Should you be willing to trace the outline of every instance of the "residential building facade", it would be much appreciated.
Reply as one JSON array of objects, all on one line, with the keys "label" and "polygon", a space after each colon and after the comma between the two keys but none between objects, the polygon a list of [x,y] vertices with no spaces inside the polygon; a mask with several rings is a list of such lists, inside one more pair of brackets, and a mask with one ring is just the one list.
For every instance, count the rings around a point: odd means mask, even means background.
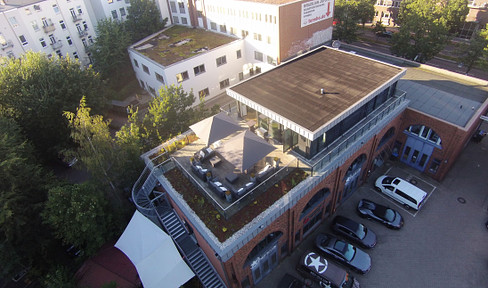
[{"label": "residential building facade", "polygon": [[45,53],[49,57],[58,56],[60,57],[68,55],[79,60],[83,66],[90,64],[91,60],[87,49],[93,44],[95,35],[94,26],[88,14],[88,9],[84,1],[80,0],[61,1],[51,0],[46,1],[23,1],[19,4],[15,4],[16,1],[12,1],[0,6],[0,20],[1,30],[0,40],[2,47],[0,51],[0,56],[17,57],[28,51],[37,51]]}]

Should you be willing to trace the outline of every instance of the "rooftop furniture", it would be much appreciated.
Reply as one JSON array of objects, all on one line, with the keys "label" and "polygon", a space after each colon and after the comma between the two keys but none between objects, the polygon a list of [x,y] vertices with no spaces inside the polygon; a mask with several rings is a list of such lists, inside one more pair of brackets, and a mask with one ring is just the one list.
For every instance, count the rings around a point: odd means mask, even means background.
[{"label": "rooftop furniture", "polygon": [[218,178],[213,178],[208,181],[208,184],[211,190],[213,191],[222,198],[225,198],[225,192],[229,190],[222,184]]},{"label": "rooftop furniture", "polygon": [[261,182],[270,176],[274,171],[275,170],[273,166],[272,165],[268,163],[265,167],[256,173],[256,177],[257,181]]},{"label": "rooftop furniture", "polygon": [[192,170],[195,175],[204,182],[207,181],[207,177],[206,176],[207,172],[212,172],[208,169],[204,168],[201,164],[196,161],[193,161],[191,167]]},{"label": "rooftop furniture", "polygon": [[230,173],[226,175],[225,178],[229,183],[235,183],[239,177],[239,175],[234,173]]},{"label": "rooftop furniture", "polygon": [[219,156],[215,155],[213,157],[209,159],[209,161],[213,168],[214,167],[215,167],[222,162],[221,158]]},{"label": "rooftop furniture", "polygon": [[194,159],[202,163],[208,159],[212,158],[215,154],[215,151],[211,148],[209,146],[198,151],[194,154]]}]

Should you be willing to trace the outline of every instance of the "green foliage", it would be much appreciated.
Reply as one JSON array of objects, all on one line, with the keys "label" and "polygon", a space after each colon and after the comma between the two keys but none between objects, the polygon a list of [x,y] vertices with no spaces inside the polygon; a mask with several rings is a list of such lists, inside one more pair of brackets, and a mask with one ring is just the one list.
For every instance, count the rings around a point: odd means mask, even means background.
[{"label": "green foliage", "polygon": [[114,21],[110,18],[98,21],[96,30],[97,38],[95,43],[90,48],[94,62],[95,69],[101,73],[104,79],[117,77],[118,73],[125,73],[119,69],[128,62],[128,56],[127,47],[131,44],[131,39],[127,32],[123,23],[118,21]]},{"label": "green foliage", "polygon": [[43,220],[51,227],[56,238],[62,240],[64,244],[71,244],[81,248],[89,255],[93,254],[109,239],[114,235],[112,212],[111,207],[104,195],[103,190],[92,182],[87,182],[80,184],[67,184],[51,188],[48,193],[48,198],[42,216]]},{"label": "green foliage", "polygon": [[460,20],[464,20],[468,10],[464,9],[454,12],[453,9],[458,9],[460,2],[467,2],[463,0],[447,1],[447,2],[435,0],[405,0],[401,2],[400,10],[397,22],[400,26],[399,32],[393,35],[391,51],[395,54],[405,58],[421,62],[429,61],[443,49],[449,39],[449,30],[454,29],[458,25]]},{"label": "green foliage", "polygon": [[118,287],[116,282],[114,281],[110,281],[112,282],[107,283],[102,286],[102,288],[116,288]]},{"label": "green foliage", "polygon": [[82,95],[86,96],[87,102],[98,111],[105,103],[105,91],[100,77],[90,68],[80,70],[80,63],[68,57],[64,58],[53,57],[49,60],[45,54],[31,52],[27,52],[18,59],[5,59],[5,64],[0,67],[0,114],[14,119],[20,126],[24,134],[28,136],[37,151],[36,156],[40,159],[46,160],[56,157],[59,151],[69,146],[69,131],[66,125],[66,120],[62,115],[63,111],[74,111]]},{"label": "green foliage", "polygon": [[160,13],[155,1],[149,0],[130,0],[130,5],[128,9],[128,15],[125,24],[133,42],[140,40],[158,31],[163,29],[168,19],[166,18],[162,21]]},{"label": "green foliage", "polygon": [[386,28],[381,24],[381,22],[377,21],[379,22],[376,22],[372,29],[372,32],[376,33],[381,32],[386,32]]},{"label": "green foliage", "polygon": [[147,148],[156,146],[188,129],[191,122],[194,119],[192,105],[195,99],[193,92],[188,93],[184,91],[181,85],[179,86],[172,85],[160,89],[159,93],[149,104],[148,112],[145,116],[142,123],[143,131],[143,136],[149,146]]},{"label": "green foliage", "polygon": [[466,19],[466,17],[469,12],[468,4],[468,0],[452,0],[448,1],[442,1],[440,4],[444,6],[443,13],[444,11],[443,20],[448,30],[452,34],[457,33],[461,25]]},{"label": "green foliage", "polygon": [[77,286],[75,281],[73,277],[73,273],[70,272],[68,268],[64,266],[59,265],[54,267],[44,278],[42,282],[43,282],[43,287],[50,288],[56,288],[60,287],[67,288],[76,288]]},{"label": "green foliage", "polygon": [[488,24],[486,28],[475,32],[468,45],[464,45],[460,47],[459,52],[461,56],[459,60],[466,66],[466,73],[469,73],[473,66],[478,64],[485,69],[488,65]]},{"label": "green foliage", "polygon": [[334,14],[334,18],[338,21],[333,32],[333,38],[341,40],[349,43],[356,40],[357,38],[358,23],[362,23],[364,28],[365,23],[372,20],[374,16],[374,5],[375,1],[369,0],[337,0],[335,3]]},{"label": "green foliage", "polygon": [[45,266],[49,261],[44,260],[46,249],[51,243],[49,231],[41,222],[38,216],[45,200],[49,183],[53,181],[52,175],[46,173],[36,162],[31,145],[26,141],[21,132],[21,128],[11,119],[0,117],[0,260],[1,264],[0,275],[7,275],[22,264],[25,266],[38,265],[43,262]]},{"label": "green foliage", "polygon": [[111,187],[111,189],[106,189],[111,193],[113,204],[120,205],[122,196],[120,191],[131,186],[136,180],[142,168],[143,163],[139,157],[142,151],[142,141],[138,126],[134,123],[137,117],[137,112],[133,113],[129,119],[129,123],[123,126],[114,139],[110,133],[109,122],[104,120],[102,116],[98,115],[90,115],[91,110],[87,105],[83,97],[75,113],[69,112],[64,113],[68,120],[72,139],[77,145],[77,149],[66,152],[68,155],[77,157],[86,168],[97,181]]}]

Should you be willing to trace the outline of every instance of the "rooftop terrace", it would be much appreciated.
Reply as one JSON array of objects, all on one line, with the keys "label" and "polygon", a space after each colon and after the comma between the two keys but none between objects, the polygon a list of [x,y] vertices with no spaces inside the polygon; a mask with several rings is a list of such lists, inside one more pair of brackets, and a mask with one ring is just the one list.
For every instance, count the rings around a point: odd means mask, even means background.
[{"label": "rooftop terrace", "polygon": [[162,65],[167,66],[208,51],[220,46],[237,40],[239,38],[234,38],[220,34],[211,32],[201,29],[175,25],[153,35],[131,46],[135,50]]}]

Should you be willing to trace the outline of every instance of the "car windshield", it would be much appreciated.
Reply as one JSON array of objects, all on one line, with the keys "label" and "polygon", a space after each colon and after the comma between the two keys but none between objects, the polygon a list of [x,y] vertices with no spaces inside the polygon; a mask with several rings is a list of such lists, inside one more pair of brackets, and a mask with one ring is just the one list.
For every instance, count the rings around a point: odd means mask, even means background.
[{"label": "car windshield", "polygon": [[353,246],[340,240],[339,240],[335,242],[334,249],[342,254],[347,261],[351,261],[353,259],[355,252],[355,250]]},{"label": "car windshield", "polygon": [[394,178],[392,177],[386,177],[382,180],[382,184],[391,184]]},{"label": "car windshield", "polygon": [[379,206],[378,205],[374,211],[373,209],[373,213],[377,216],[387,221],[392,222],[395,218],[395,214],[393,210],[385,207]]},{"label": "car windshield", "polygon": [[364,239],[366,235],[366,227],[361,224],[360,224],[357,226],[357,230],[356,228],[355,233],[359,239]]}]

